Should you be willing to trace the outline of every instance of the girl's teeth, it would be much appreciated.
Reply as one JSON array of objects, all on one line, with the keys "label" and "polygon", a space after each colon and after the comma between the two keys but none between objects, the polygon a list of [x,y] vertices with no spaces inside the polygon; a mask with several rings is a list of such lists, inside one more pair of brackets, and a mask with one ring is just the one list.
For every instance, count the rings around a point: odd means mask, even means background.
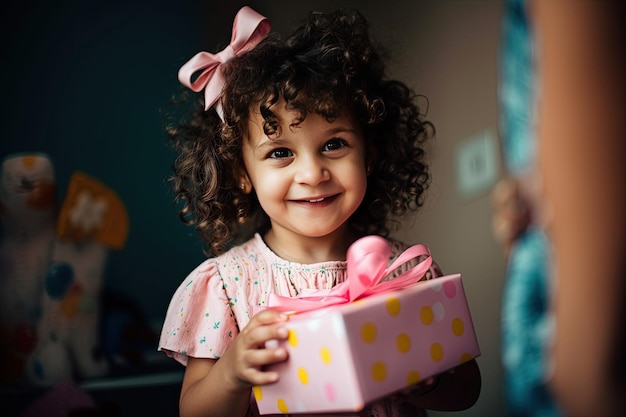
[{"label": "girl's teeth", "polygon": [[322,201],[325,199],[323,198],[318,198],[320,199],[313,200],[309,200],[309,202],[313,203]]}]

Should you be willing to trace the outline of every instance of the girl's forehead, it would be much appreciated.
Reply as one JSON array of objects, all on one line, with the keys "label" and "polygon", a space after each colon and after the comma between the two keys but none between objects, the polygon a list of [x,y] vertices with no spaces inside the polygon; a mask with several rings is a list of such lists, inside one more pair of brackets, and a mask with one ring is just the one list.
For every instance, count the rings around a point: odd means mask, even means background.
[{"label": "girl's forehead", "polygon": [[245,139],[253,146],[262,142],[280,140],[287,140],[294,136],[302,137],[297,133],[303,131],[315,132],[321,134],[328,134],[342,132],[348,132],[361,136],[362,130],[356,118],[349,112],[344,112],[334,119],[330,120],[317,113],[309,113],[303,118],[298,110],[289,109],[285,104],[279,105],[272,106],[272,112],[275,116],[278,127],[276,134],[271,134],[268,136],[264,130],[265,121],[258,109],[250,111],[246,135]]},{"label": "girl's forehead", "polygon": [[[282,97],[275,103],[269,109],[273,115],[276,122],[281,125],[296,125],[306,120],[311,115],[324,118],[324,116],[315,111],[302,111],[303,103],[308,101],[306,98],[302,97],[298,100],[299,104],[295,107],[287,103]],[[350,105],[340,106],[337,116],[332,119],[339,119],[350,120],[351,123],[358,124],[354,110]],[[262,126],[264,119],[261,114],[259,102],[249,106],[248,119],[258,121]],[[309,107],[305,104],[304,106]]]}]

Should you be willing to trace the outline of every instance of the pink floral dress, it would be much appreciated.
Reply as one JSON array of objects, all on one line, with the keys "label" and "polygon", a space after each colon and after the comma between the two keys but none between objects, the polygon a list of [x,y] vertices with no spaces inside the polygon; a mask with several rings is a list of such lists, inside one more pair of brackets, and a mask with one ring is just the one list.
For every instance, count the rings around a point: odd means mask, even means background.
[{"label": "pink floral dress", "polygon": [[[269,249],[259,234],[255,234],[249,241],[233,248],[218,257],[207,259],[188,275],[175,292],[168,308],[159,343],[159,349],[185,366],[189,357],[218,359],[224,354],[240,331],[246,326],[256,309],[265,305],[268,294],[273,293],[283,296],[296,296],[304,289],[326,289],[345,281],[347,268],[346,261],[331,261],[312,264],[301,264],[287,261],[279,257]],[[396,417],[425,415],[422,410],[417,410],[409,405],[398,401],[386,400],[371,406],[359,414],[342,414],[342,416],[352,415],[378,417]],[[399,241],[389,240],[392,254],[390,261],[407,248]],[[442,275],[437,266],[433,266],[423,279]],[[252,406],[247,416],[259,416],[256,407]]]}]

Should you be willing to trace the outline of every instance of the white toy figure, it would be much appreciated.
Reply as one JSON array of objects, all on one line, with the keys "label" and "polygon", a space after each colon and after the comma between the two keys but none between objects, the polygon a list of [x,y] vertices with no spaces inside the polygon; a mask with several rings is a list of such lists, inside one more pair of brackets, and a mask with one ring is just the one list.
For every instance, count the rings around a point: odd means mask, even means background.
[{"label": "white toy figure", "polygon": [[44,279],[47,273],[55,239],[56,213],[56,197],[55,176],[53,166],[48,156],[41,153],[20,153],[7,156],[2,163],[0,183],[0,337],[1,379],[3,383],[15,383],[23,381],[26,361],[37,343],[36,325],[41,313],[41,303]]},{"label": "white toy figure", "polygon": [[102,353],[99,337],[100,299],[106,262],[109,249],[120,249],[124,246],[128,233],[128,217],[125,207],[119,197],[108,187],[97,180],[81,172],[76,172],[71,178],[65,198],[58,217],[56,231],[57,239],[52,256],[52,260],[46,280],[42,319],[38,329],[40,340],[37,348],[29,363],[29,373],[32,383],[50,386],[60,381],[63,376],[56,361],[65,361],[63,350],[58,347],[63,346],[73,366],[72,376],[81,379],[103,376],[108,372],[109,366]]}]

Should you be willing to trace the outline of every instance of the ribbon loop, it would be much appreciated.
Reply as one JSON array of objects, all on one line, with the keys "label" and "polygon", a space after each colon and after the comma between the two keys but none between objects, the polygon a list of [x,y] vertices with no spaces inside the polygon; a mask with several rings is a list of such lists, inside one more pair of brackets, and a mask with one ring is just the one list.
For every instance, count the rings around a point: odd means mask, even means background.
[{"label": "ribbon loop", "polygon": [[349,299],[358,299],[367,289],[372,287],[385,277],[385,269],[391,252],[387,241],[377,236],[366,236],[349,247],[347,254],[347,272],[349,287]]},{"label": "ribbon loop", "polygon": [[[433,264],[428,248],[420,244],[409,247],[387,268],[387,263],[391,253],[388,243],[385,239],[379,236],[366,236],[353,243],[348,250],[347,257],[347,280],[329,289],[305,289],[297,297],[285,297],[274,294],[270,294],[267,302],[268,308],[288,312],[304,312],[334,305],[339,305],[349,303],[373,295],[405,288],[412,285],[421,279]],[[428,255],[425,259],[393,279],[386,281],[381,281],[407,262],[422,255]]]},{"label": "ribbon loop", "polygon": [[213,106],[221,97],[224,84],[222,65],[235,57],[243,54],[254,48],[269,33],[271,26],[269,20],[249,7],[245,6],[239,10],[235,17],[233,25],[231,41],[228,46],[216,54],[205,52],[199,52],[181,67],[178,73],[178,78],[181,83],[195,92],[199,92],[204,88],[205,104],[205,111]]}]

